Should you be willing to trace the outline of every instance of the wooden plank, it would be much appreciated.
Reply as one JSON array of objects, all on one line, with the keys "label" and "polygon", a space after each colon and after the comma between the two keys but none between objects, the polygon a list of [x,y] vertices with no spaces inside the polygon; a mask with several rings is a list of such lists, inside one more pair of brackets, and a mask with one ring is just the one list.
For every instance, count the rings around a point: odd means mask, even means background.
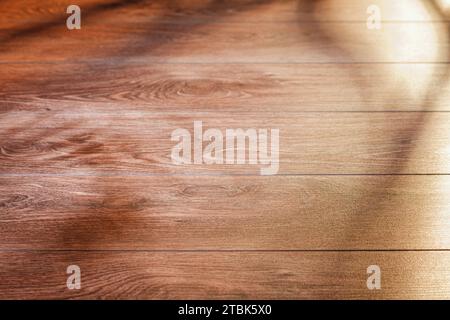
[{"label": "wooden plank", "polygon": [[[107,23],[117,23],[116,17],[121,16],[120,23],[142,23],[153,17],[170,21],[185,21],[226,19],[235,23],[239,23],[243,21],[258,22],[281,22],[296,21],[305,22],[318,21],[322,22],[339,21],[347,22],[352,21],[365,22],[368,16],[367,9],[370,5],[376,5],[380,8],[382,21],[415,21],[426,22],[447,20],[445,5],[441,0],[399,0],[395,1],[385,0],[359,0],[305,1],[287,0],[275,1],[253,0],[230,0],[226,1],[196,0],[185,1],[151,0],[138,0],[125,2],[109,0],[78,0],[77,4],[82,10],[83,16],[88,22],[95,19]],[[44,0],[37,2],[30,0],[17,0],[0,3],[0,10],[3,14],[0,24],[0,28],[19,26],[33,22],[38,24],[66,21],[66,8],[73,3],[68,0]]]},{"label": "wooden plank", "polygon": [[[237,114],[220,112],[214,113],[194,113],[182,114],[175,112],[156,113],[134,112],[122,112],[118,110],[114,113],[85,112],[81,114],[66,112],[50,112],[39,115],[27,112],[8,112],[0,120],[0,173],[5,174],[55,173],[62,174],[96,174],[108,172],[138,172],[150,174],[261,174],[261,169],[269,167],[269,164],[248,164],[248,150],[238,149],[246,152],[245,164],[195,164],[191,154],[191,164],[175,164],[171,157],[174,147],[180,142],[171,140],[172,133],[179,128],[186,129],[191,136],[191,148],[193,144],[194,121],[202,121],[204,133],[209,128],[218,128],[224,138],[221,150],[226,150],[226,129],[279,129],[279,162],[273,157],[273,169],[279,163],[278,174],[442,174],[450,172],[449,151],[448,147],[450,120],[450,113],[406,113],[402,112],[374,113],[245,113]],[[236,142],[231,139],[230,143],[235,146],[235,155],[238,148]],[[225,151],[223,157],[225,163],[227,156]],[[203,148],[210,143],[204,141]]]},{"label": "wooden plank", "polygon": [[414,64],[384,65],[346,64],[342,65],[316,64],[301,65],[259,64],[251,65],[167,64],[163,65],[133,64],[70,64],[5,64],[0,69],[0,108],[1,112],[24,110],[46,114],[49,110],[79,112],[115,112],[119,109],[125,111],[175,111],[180,113],[213,111],[248,112],[341,111],[450,111],[450,87],[447,83],[447,65]]},{"label": "wooden plank", "polygon": [[40,249],[181,249],[185,250],[210,249],[314,250],[319,249],[335,250],[350,249],[450,249],[450,202],[448,196],[450,176],[332,176],[262,177],[108,176],[61,177],[57,176],[22,176],[17,177],[0,177],[0,238],[1,248]]},{"label": "wooden plank", "polygon": [[[448,299],[450,290],[450,252],[324,252],[315,253],[297,252],[241,252],[235,253],[213,252],[157,252],[1,252],[0,257],[0,299],[69,299],[120,299],[307,299]],[[67,267],[74,264],[81,268],[81,290],[68,290],[66,286],[67,277],[66,272]],[[375,264],[381,267],[381,290],[367,290],[367,267]]]},{"label": "wooden plank", "polygon": [[146,23],[136,25],[116,24],[106,25],[96,21],[86,23],[81,30],[69,31],[63,23],[50,28],[34,29],[22,31],[4,29],[0,30],[2,45],[0,52],[0,62],[53,62],[108,61],[114,63],[291,63],[411,63],[415,62],[434,63],[449,63],[449,39],[447,23],[385,23],[380,31],[368,29],[365,22],[353,23],[331,23],[325,24],[288,22],[255,24],[251,22],[236,23],[222,22],[209,22],[169,23],[150,20]]}]

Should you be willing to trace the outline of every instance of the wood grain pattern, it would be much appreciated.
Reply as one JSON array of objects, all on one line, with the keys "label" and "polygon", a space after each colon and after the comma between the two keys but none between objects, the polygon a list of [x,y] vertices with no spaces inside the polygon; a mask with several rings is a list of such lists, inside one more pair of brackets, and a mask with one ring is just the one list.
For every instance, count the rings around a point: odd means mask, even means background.
[{"label": "wood grain pattern", "polygon": [[[291,22],[269,23],[258,24],[256,29],[254,23],[200,22],[174,23],[170,24],[151,20],[140,25],[135,25],[86,23],[81,30],[69,31],[64,24],[59,23],[53,29],[31,32],[16,33],[7,29],[0,29],[0,37],[3,41],[4,45],[0,51],[0,62],[77,62],[108,61],[112,63],[234,63],[375,63],[443,63],[450,62],[447,53],[449,49],[448,31],[445,23],[385,23],[381,30],[368,30],[366,22],[326,24],[318,31],[316,26]],[[384,50],[385,47],[391,47],[391,50]]]},{"label": "wood grain pattern", "polygon": [[[449,21],[445,16],[437,14],[432,10],[434,5],[432,1],[412,0],[361,0],[357,1],[351,0],[317,1],[318,2],[291,0],[272,1],[258,0],[229,0],[225,2],[221,1],[201,0],[164,0],[160,1],[146,0],[122,1],[100,0],[78,0],[77,4],[86,12],[86,19],[94,19],[106,23],[117,23],[117,16],[121,17],[120,23],[140,23],[148,21],[149,17],[159,16],[171,22],[181,19],[200,20],[215,20],[219,19],[237,23],[244,21],[259,23],[270,22],[317,22],[326,23],[331,21],[348,22],[365,22],[367,9],[371,4],[379,6],[382,13],[382,21],[426,22],[443,21]],[[43,0],[38,3],[32,0],[18,0],[11,2],[3,1],[0,5],[0,10],[4,13],[0,23],[0,27],[16,27],[25,23],[48,23],[54,20],[64,20],[66,9],[72,3],[68,0]],[[431,12],[423,12],[428,8]],[[406,6],[410,10],[405,10]]]},{"label": "wood grain pattern", "polygon": [[[68,0],[19,0],[0,3],[0,299],[133,299],[341,299],[450,299],[450,151],[449,16],[441,1],[401,0],[235,0],[225,1],[203,0],[77,0],[82,10],[82,30],[66,30]],[[260,176],[261,165],[173,165],[171,132],[179,127],[193,131],[193,121],[202,121],[205,128],[280,129],[280,168],[276,176]],[[82,269],[82,290],[71,291],[66,288],[66,268],[75,263]],[[377,264],[382,269],[382,290],[371,291],[366,288],[367,266]],[[367,29],[368,5],[379,5],[383,17],[381,30]]]},{"label": "wood grain pattern", "polygon": [[27,176],[23,177],[0,177],[1,232],[0,237],[1,248],[37,249],[147,249],[162,250],[167,249],[190,250],[200,249],[279,250],[404,249],[450,249],[450,207],[448,196],[450,176],[361,176],[247,177],[123,176],[111,177],[103,176],[91,177]]},{"label": "wood grain pattern", "polygon": [[[275,1],[253,0],[229,0],[225,3],[220,1],[202,0],[153,1],[147,0],[137,1],[79,0],[78,5],[87,12],[88,19],[96,18],[104,23],[117,22],[116,16],[121,15],[121,22],[131,23],[142,22],[153,16],[162,16],[171,20],[188,17],[193,20],[218,19],[226,19],[233,22],[249,21],[254,22],[281,22],[294,21],[311,22],[318,21],[322,22],[337,21],[365,21],[366,9],[372,4],[378,5],[383,13],[382,20],[387,21],[427,22],[438,21],[446,21],[444,16],[430,14],[423,14],[421,8],[429,8],[433,5],[431,1],[412,0],[398,0],[394,2],[389,0],[362,0],[358,1],[350,0],[322,1],[314,5],[304,1],[289,0]],[[21,25],[32,22],[37,23],[47,23],[55,19],[64,19],[66,9],[72,2],[65,0],[43,0],[38,3],[32,0],[19,0],[12,2],[0,2],[0,9],[4,14],[0,26],[5,27]],[[412,6],[413,10],[404,10],[405,6]],[[340,15],[335,15],[338,10]]]},{"label": "wood grain pattern", "polygon": [[0,69],[0,112],[24,110],[47,114],[48,109],[82,113],[129,111],[175,111],[179,113],[195,112],[274,112],[321,111],[450,111],[450,86],[446,83],[447,65],[412,64],[400,65],[376,65],[372,66],[361,64],[338,65],[330,64],[286,65],[272,64],[238,65],[182,64],[68,64],[35,64],[31,67],[26,64],[5,64]]},{"label": "wood grain pattern", "polygon": [[280,161],[279,174],[441,174],[449,172],[448,128],[450,124],[450,113],[299,113],[283,114],[251,113],[238,115],[221,113],[182,114],[173,112],[157,113],[92,113],[54,113],[50,111],[48,116],[37,116],[32,113],[7,113],[0,121],[0,146],[1,173],[6,174],[58,173],[63,174],[78,173],[133,172],[167,174],[260,174],[260,169],[268,165],[193,164],[175,165],[171,158],[172,149],[179,141],[171,141],[171,133],[178,128],[185,128],[193,134],[194,120],[202,121],[204,130],[218,127],[224,134],[227,128],[263,128],[280,130]]},{"label": "wood grain pattern", "polygon": [[[243,252],[236,253],[218,252],[183,253],[169,252],[35,252],[1,252],[0,257],[0,298],[31,298],[52,299],[56,298],[113,299],[144,299],[281,299],[354,299],[358,298],[373,299],[387,298],[430,299],[448,299],[450,290],[449,252],[329,252],[323,253],[287,252],[265,252],[261,253]],[[382,290],[369,291],[366,286],[366,267],[375,263],[384,269]],[[69,264],[78,264],[82,271],[82,290],[69,291],[65,288],[66,280],[65,270]]]}]

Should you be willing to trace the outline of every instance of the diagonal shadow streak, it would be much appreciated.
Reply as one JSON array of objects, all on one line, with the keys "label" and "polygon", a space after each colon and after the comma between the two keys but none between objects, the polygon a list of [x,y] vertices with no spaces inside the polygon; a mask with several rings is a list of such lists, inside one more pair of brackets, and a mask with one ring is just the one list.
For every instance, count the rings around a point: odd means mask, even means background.
[{"label": "diagonal shadow streak", "polygon": [[[42,33],[48,31],[53,28],[61,26],[67,18],[67,14],[65,12],[59,16],[55,17],[51,20],[44,22],[34,24],[26,27],[22,29],[16,30],[8,31],[5,36],[1,37],[0,36],[0,40],[2,44],[3,50],[8,50],[7,46],[8,42],[22,38],[29,38],[37,36]],[[113,2],[95,5],[87,8],[83,7],[82,12],[83,18],[89,19],[95,17],[96,14],[101,13],[105,11],[111,11],[117,9],[124,8],[128,6],[142,3],[148,0],[119,0]]]},{"label": "diagonal shadow streak", "polygon": [[[389,207],[389,194],[384,193],[400,183],[401,175],[407,165],[408,160],[414,150],[414,142],[419,141],[419,137],[426,131],[429,120],[433,114],[426,112],[417,112],[413,123],[401,130],[397,130],[396,140],[402,143],[393,143],[390,152],[399,155],[395,158],[401,159],[401,163],[395,162],[391,163],[389,171],[392,175],[383,177],[379,182],[373,184],[369,190],[359,196],[359,200],[355,200],[355,206],[352,210],[352,218],[346,226],[342,233],[342,237],[340,243],[336,243],[335,249],[350,249],[355,250],[371,248],[375,249],[372,244],[355,243],[353,235],[355,230],[362,230],[366,228],[367,233],[374,232],[385,232],[385,230],[372,230],[368,224],[368,217],[370,217],[370,223],[376,226],[376,221],[379,213],[386,209],[392,211],[397,209]],[[315,1],[299,0],[299,5],[306,7],[311,11],[314,24],[302,25],[303,27],[310,28],[310,32],[316,32],[318,36],[316,37],[318,45],[325,42],[333,44],[333,47],[345,57],[352,58],[353,52],[347,48],[342,48],[340,43],[335,39],[322,27],[322,23],[315,18],[315,13],[319,13],[318,4],[332,0]],[[443,65],[440,65],[434,68],[434,74],[433,81],[429,84],[421,103],[421,111],[433,110],[440,94],[442,87],[447,84],[450,78],[450,69],[447,63],[444,72],[440,73],[436,70]],[[423,0],[424,5],[431,12],[436,12],[444,23],[448,19],[434,1]],[[362,97],[366,96],[365,87],[357,84]],[[345,261],[335,261],[337,269],[344,267]],[[445,41],[450,41],[450,30],[447,22],[447,32]],[[450,61],[450,52],[446,52],[446,61]],[[350,70],[354,75],[358,75],[358,70]],[[329,294],[324,293],[323,298],[329,298]],[[354,260],[353,264],[357,265],[360,261]],[[397,249],[388,247],[383,249]],[[399,270],[404,266],[398,266]],[[371,201],[364,201],[368,198]]]},{"label": "diagonal shadow streak", "polygon": [[[113,240],[103,235],[119,234],[126,227],[123,222],[124,217],[135,222],[140,221],[141,217],[139,212],[136,208],[135,203],[145,204],[151,203],[152,199],[148,198],[135,198],[129,189],[113,190],[106,188],[99,192],[102,199],[94,202],[87,212],[92,212],[94,217],[90,218],[92,223],[88,227],[78,225],[71,220],[64,224],[59,231],[59,237],[58,248],[88,248],[93,249],[108,246],[108,242]],[[221,16],[229,16],[229,6],[218,0],[214,0],[203,6],[195,9],[193,13],[207,10],[216,12],[219,19],[192,24],[189,16],[178,18],[177,22],[187,22],[182,32],[178,32],[172,37],[163,39],[156,45],[146,45],[146,34],[142,35],[142,42],[138,45],[134,42],[113,53],[115,67],[126,69],[126,61],[135,55],[153,51],[164,46],[170,47],[178,37],[188,34],[195,30],[225,18]],[[102,131],[96,130],[74,135],[67,138],[67,142],[60,144],[53,144],[52,149],[66,152],[63,156],[58,155],[49,160],[66,162],[74,158],[76,166],[81,164],[88,165],[96,163],[94,169],[98,168],[98,161],[80,159],[79,163],[77,159],[80,155],[88,155],[92,151],[94,157],[99,156],[99,160],[105,160],[105,149],[102,141],[97,141]],[[61,124],[59,129],[47,129],[35,135],[29,135],[25,141],[17,136],[23,129],[23,124],[19,127],[10,129],[5,133],[14,141],[22,145],[26,145],[28,149],[39,141],[52,139],[59,136],[61,132],[78,128],[82,129],[82,123],[70,123],[67,129]],[[122,8],[127,6],[140,4],[144,0],[136,0],[132,1],[117,1],[82,10],[86,19],[92,18],[103,10],[112,10]],[[19,37],[35,37],[61,23],[62,18],[58,17],[53,21],[11,34],[8,40],[13,40]],[[170,27],[163,13],[157,20],[152,20],[143,27],[150,31]],[[271,2],[272,0],[256,0],[247,2],[239,7],[241,11],[252,9]],[[122,199],[129,199],[128,202],[122,203],[115,211],[110,206],[106,208],[106,204],[117,203],[117,196],[120,192]],[[30,121],[25,127],[32,128],[44,120],[42,115]],[[94,73],[92,68],[96,66],[88,63],[81,67],[86,73],[88,77]],[[93,177],[89,184],[100,186],[101,177]],[[122,152],[133,154],[133,146],[123,146]],[[28,81],[21,81],[21,86],[25,87],[33,83],[32,79]],[[172,5],[176,5],[176,1],[162,1]],[[14,149],[13,143],[9,143],[8,150]],[[104,52],[106,59],[111,52]],[[46,90],[46,85],[42,85],[41,90]],[[104,207],[106,214],[101,214]],[[10,50],[5,46],[4,50]]]}]

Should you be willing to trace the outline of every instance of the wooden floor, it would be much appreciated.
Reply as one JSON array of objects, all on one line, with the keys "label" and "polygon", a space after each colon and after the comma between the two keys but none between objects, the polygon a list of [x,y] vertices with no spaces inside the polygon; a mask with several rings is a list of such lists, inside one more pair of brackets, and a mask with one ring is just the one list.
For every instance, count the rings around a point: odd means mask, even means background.
[{"label": "wooden floor", "polygon": [[[68,0],[0,0],[0,299],[68,298],[177,299],[207,298],[254,299],[327,299],[450,298],[450,17],[443,1],[435,0],[234,0],[230,1],[200,0],[76,0],[82,11],[82,30],[66,29]],[[279,174],[263,177],[256,165],[173,165],[171,133],[178,127],[192,130],[194,121],[202,121],[205,128],[276,128],[280,129]],[[368,290],[366,284],[368,265],[381,266],[382,290]],[[68,290],[66,267],[78,264],[82,274],[80,290]],[[382,14],[382,29],[367,29],[368,5],[378,5]]]}]

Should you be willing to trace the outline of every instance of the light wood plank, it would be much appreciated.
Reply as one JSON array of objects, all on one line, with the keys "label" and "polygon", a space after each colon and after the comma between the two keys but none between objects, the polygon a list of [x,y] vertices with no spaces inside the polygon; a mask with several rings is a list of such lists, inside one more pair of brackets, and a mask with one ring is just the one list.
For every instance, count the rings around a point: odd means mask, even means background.
[{"label": "light wood plank", "polygon": [[105,25],[98,22],[86,23],[81,30],[69,31],[63,23],[49,29],[19,32],[5,29],[0,30],[2,45],[0,52],[0,62],[52,62],[108,61],[114,63],[291,63],[411,63],[415,62],[436,63],[449,63],[449,39],[447,23],[385,23],[380,31],[367,29],[366,22],[356,23],[332,23],[324,24],[287,22],[254,24],[250,22],[237,23],[220,22],[194,22],[186,24],[151,21],[138,25],[129,25],[119,24]]},{"label": "light wood plank", "polygon": [[[353,252],[303,253],[299,252],[241,253],[191,253],[69,252],[38,252],[34,253],[2,252],[0,256],[0,298],[5,299],[19,298],[48,299],[62,298],[83,299],[220,299],[386,299],[448,299],[450,295],[450,252]],[[382,273],[382,290],[368,290],[366,284],[367,277],[366,268],[374,264],[380,265]],[[66,267],[72,264],[80,266],[82,274],[80,290],[67,290],[66,285]]]},{"label": "light wood plank", "polygon": [[182,114],[174,112],[158,113],[132,112],[121,112],[117,110],[114,114],[93,112],[89,113],[50,112],[36,116],[32,113],[6,113],[0,120],[0,170],[1,174],[22,173],[95,174],[107,172],[138,172],[150,174],[261,174],[261,169],[270,166],[262,164],[228,164],[190,164],[176,165],[171,158],[172,150],[179,142],[171,140],[172,132],[179,128],[188,129],[193,147],[194,121],[203,121],[203,132],[209,128],[220,129],[225,139],[225,129],[279,129],[279,169],[273,173],[284,174],[443,174],[450,172],[449,150],[448,146],[450,121],[450,113],[289,113],[285,114],[269,113],[196,113]]},{"label": "light wood plank", "polygon": [[[121,23],[142,23],[155,16],[168,21],[185,21],[226,19],[235,23],[239,23],[243,21],[256,22],[279,22],[298,21],[303,22],[318,21],[322,22],[339,21],[347,22],[352,21],[365,22],[368,16],[367,9],[370,5],[377,5],[382,13],[382,21],[418,21],[422,22],[447,21],[445,6],[442,0],[395,0],[335,0],[309,1],[287,0],[275,1],[253,0],[234,0],[222,1],[200,0],[179,0],[175,1],[163,0],[122,1],[106,0],[78,0],[77,4],[82,10],[84,19],[88,21],[99,20],[105,23],[117,23],[117,16],[121,16]],[[66,9],[72,2],[68,0],[42,0],[38,2],[31,0],[17,0],[0,2],[0,9],[3,13],[0,28],[22,26],[27,23],[47,23],[64,21],[67,17]]]},{"label": "light wood plank", "polygon": [[444,65],[414,64],[396,65],[367,65],[361,64],[339,65],[319,64],[297,65],[258,64],[254,65],[223,65],[169,64],[164,65],[120,64],[70,64],[7,64],[0,67],[0,110],[4,112],[23,110],[46,114],[48,110],[90,113],[94,111],[113,112],[117,110],[130,111],[175,111],[181,113],[193,111],[266,112],[329,111],[450,111],[450,87],[447,83],[448,66]]},{"label": "light wood plank", "polygon": [[276,250],[297,249],[450,249],[450,202],[448,196],[450,176],[374,176],[244,177],[122,176],[112,177],[92,176],[86,177],[20,176],[22,177],[0,177],[0,238],[1,248],[42,249],[264,249]]}]

